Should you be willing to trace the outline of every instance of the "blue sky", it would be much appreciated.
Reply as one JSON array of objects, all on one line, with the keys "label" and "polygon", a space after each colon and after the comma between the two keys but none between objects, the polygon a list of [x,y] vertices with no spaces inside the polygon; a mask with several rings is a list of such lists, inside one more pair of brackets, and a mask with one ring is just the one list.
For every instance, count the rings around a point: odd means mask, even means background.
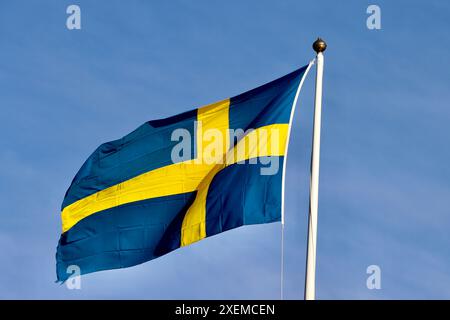
[{"label": "blue sky", "polygon": [[[0,116],[2,120],[0,150],[0,298],[87,299],[91,298],[186,299],[262,299],[279,297],[280,259],[280,224],[243,227],[211,238],[136,267],[92,274],[82,277],[82,290],[72,290],[55,283],[55,251],[60,232],[60,204],[73,176],[90,153],[101,143],[121,137],[146,121],[172,115],[243,92],[307,64],[315,56],[310,44],[320,35],[326,39],[320,189],[317,274],[317,298],[322,299],[373,299],[450,298],[450,224],[449,71],[450,42],[448,37],[450,5],[443,1],[378,1],[382,14],[382,30],[375,31],[366,29],[366,1],[164,1],[9,1],[0,3]],[[285,297],[291,299],[303,298],[308,202],[309,172],[315,68],[304,84],[294,122],[287,171]],[[373,264],[379,265],[382,272],[382,290],[367,290],[366,285],[366,267]],[[66,7],[77,3],[81,8],[82,30],[66,30]]]}]

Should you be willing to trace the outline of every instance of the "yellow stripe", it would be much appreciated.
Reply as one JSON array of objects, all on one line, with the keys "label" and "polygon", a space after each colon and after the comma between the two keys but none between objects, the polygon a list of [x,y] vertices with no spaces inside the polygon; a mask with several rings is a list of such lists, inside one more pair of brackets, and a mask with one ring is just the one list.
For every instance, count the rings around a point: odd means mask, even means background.
[{"label": "yellow stripe", "polygon": [[62,226],[63,232],[67,231],[79,221],[94,213],[115,207],[123,204],[158,197],[184,193],[195,191],[204,177],[210,171],[210,166],[195,164],[192,159],[188,161],[174,164],[153,170],[98,192],[79,200],[64,208],[62,212]]},{"label": "yellow stripe", "polygon": [[[145,173],[105,189],[79,200],[64,208],[61,215],[62,221],[62,231],[65,232],[81,220],[92,214],[124,204],[158,197],[191,192],[197,190],[198,186],[214,165],[206,165],[205,161],[189,160],[184,162],[174,164],[156,169]],[[224,100],[198,109],[198,120],[203,122],[199,124],[198,132],[210,128],[217,127],[222,130],[225,125],[228,127],[228,115],[229,99]],[[226,124],[224,120],[220,122],[213,119],[218,116],[217,111],[222,111],[226,109]],[[196,141],[200,147],[203,141]]]},{"label": "yellow stripe", "polygon": [[[214,173],[214,168],[217,167],[216,163],[223,159],[223,155],[227,152],[229,145],[228,129],[229,127],[229,99],[221,102],[201,108],[199,109],[197,118],[198,122],[197,135],[197,158],[200,161],[210,163],[209,168],[209,172],[206,176],[208,177]],[[203,201],[204,193],[197,193],[196,198],[193,204],[187,211],[183,220],[181,230],[181,247],[202,239],[206,237],[206,205],[206,197]],[[209,141],[208,129],[212,133],[216,132],[224,142],[222,145],[222,150],[220,154],[213,155],[205,152],[210,147],[215,145],[215,140]],[[206,177],[200,185],[205,184]]]},{"label": "yellow stripe", "polygon": [[[97,212],[128,203],[153,198],[190,192],[198,190],[197,196],[192,206],[188,211],[183,222],[183,246],[206,237],[205,219],[206,215],[206,200],[207,190],[212,179],[217,172],[225,166],[240,161],[259,156],[278,155],[284,155],[288,124],[278,124],[255,129],[257,133],[267,130],[271,132],[265,141],[259,140],[257,148],[248,136],[242,139],[238,145],[227,153],[226,159],[231,161],[219,165],[202,163],[195,160],[191,160],[156,169],[140,175],[79,200],[64,208],[62,212],[62,228],[64,233],[81,220]],[[227,138],[229,99],[215,104],[199,109],[199,121],[201,120],[203,133],[207,130],[213,128],[220,130]],[[196,143],[207,148],[211,141],[204,141],[201,135],[197,135],[200,140]],[[238,148],[245,143],[250,144],[243,152]],[[278,138],[274,139],[277,135],[271,130],[276,128],[279,132]],[[228,148],[228,140],[223,146],[225,152]],[[206,158],[209,156],[200,152],[199,156]]]},{"label": "yellow stripe", "polygon": [[268,156],[283,156],[285,151],[289,124],[272,124],[255,129],[243,137],[232,150],[229,151],[227,155],[227,163],[228,165],[254,158]]},{"label": "yellow stripe", "polygon": [[256,129],[242,138],[234,148],[228,151],[224,157],[223,163],[215,165],[209,172],[203,181],[200,183],[195,200],[189,208],[184,218],[181,233],[181,246],[186,246],[192,243],[200,240],[206,237],[206,203],[209,187],[215,175],[221,170],[227,166],[238,162],[247,160],[252,158],[268,156],[282,156],[285,150],[288,128],[288,124],[277,124],[270,125]]}]

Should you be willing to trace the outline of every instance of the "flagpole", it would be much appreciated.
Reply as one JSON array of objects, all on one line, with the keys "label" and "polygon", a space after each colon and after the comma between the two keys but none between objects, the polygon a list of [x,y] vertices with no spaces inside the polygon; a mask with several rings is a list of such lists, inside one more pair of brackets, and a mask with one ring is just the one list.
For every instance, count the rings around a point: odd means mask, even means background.
[{"label": "flagpole", "polygon": [[319,38],[313,43],[313,49],[317,52],[316,61],[316,80],[315,103],[314,118],[313,137],[311,161],[310,199],[310,205],[308,221],[308,233],[307,256],[306,270],[305,289],[305,300],[315,300],[315,282],[316,260],[317,229],[318,207],[319,165],[320,167],[320,141],[321,119],[322,95],[322,88],[323,68],[324,60],[323,53],[327,47],[326,42]]}]

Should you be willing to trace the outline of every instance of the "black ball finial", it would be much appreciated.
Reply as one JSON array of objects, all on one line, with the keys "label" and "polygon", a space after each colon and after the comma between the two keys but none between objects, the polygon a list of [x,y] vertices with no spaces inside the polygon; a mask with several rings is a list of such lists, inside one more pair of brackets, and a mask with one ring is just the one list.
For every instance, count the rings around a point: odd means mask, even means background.
[{"label": "black ball finial", "polygon": [[313,48],[316,53],[323,52],[326,50],[327,46],[326,42],[320,38],[318,38],[313,44]]}]

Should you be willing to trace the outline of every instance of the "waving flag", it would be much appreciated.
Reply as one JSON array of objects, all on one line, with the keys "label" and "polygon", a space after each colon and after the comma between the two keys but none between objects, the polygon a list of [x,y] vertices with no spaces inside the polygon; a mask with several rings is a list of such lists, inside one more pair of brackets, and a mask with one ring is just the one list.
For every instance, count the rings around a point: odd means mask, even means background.
[{"label": "waving flag", "polygon": [[284,164],[294,105],[310,64],[274,81],[240,95],[165,119],[149,121],[121,139],[100,145],[86,161],[76,175],[67,191],[62,204],[62,232],[56,253],[58,281],[64,281],[71,275],[67,271],[70,265],[78,266],[82,274],[103,270],[128,267],[145,262],[210,236],[244,225],[275,222],[281,220],[283,203]]}]

